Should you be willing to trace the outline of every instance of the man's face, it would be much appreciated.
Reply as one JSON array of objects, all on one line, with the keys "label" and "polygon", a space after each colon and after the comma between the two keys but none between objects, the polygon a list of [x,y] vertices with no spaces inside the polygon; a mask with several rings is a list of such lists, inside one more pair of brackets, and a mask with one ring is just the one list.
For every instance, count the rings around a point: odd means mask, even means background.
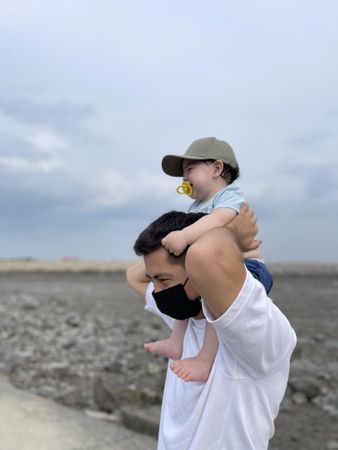
[{"label": "man's face", "polygon": [[[152,281],[154,285],[154,291],[155,293],[176,285],[180,283],[184,284],[188,277],[184,267],[180,262],[173,263],[171,258],[167,250],[163,248],[160,248],[149,254],[144,256],[146,274],[150,281]],[[198,294],[188,281],[185,288],[188,298],[193,299],[198,298]]]}]

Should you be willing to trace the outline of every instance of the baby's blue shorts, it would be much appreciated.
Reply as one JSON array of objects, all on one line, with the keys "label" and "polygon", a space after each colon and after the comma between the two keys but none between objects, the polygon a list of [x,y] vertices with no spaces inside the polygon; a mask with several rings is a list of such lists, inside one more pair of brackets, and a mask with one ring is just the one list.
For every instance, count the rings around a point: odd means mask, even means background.
[{"label": "baby's blue shorts", "polygon": [[254,259],[246,259],[245,264],[247,268],[253,276],[255,278],[262,283],[267,293],[271,290],[273,283],[272,275],[271,274],[264,263]]}]

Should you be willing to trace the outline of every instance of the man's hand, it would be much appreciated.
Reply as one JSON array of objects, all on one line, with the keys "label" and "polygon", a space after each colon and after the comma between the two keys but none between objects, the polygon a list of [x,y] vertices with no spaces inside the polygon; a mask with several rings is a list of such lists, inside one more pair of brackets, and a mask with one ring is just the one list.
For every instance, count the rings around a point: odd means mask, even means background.
[{"label": "man's hand", "polygon": [[137,293],[142,297],[145,298],[146,291],[149,283],[149,279],[147,278],[145,269],[144,260],[142,260],[131,266],[127,269],[126,274],[126,279],[130,287]]},{"label": "man's hand", "polygon": [[237,241],[238,245],[242,252],[247,252],[258,248],[261,241],[254,239],[258,231],[257,221],[253,210],[249,206],[247,203],[244,203],[241,208],[239,213],[230,223],[227,227],[233,232]]},{"label": "man's hand", "polygon": [[188,243],[185,235],[183,230],[177,230],[179,231],[174,231],[170,233],[164,238],[163,238],[161,242],[164,247],[171,253],[176,256],[179,256],[185,249],[188,245]]}]

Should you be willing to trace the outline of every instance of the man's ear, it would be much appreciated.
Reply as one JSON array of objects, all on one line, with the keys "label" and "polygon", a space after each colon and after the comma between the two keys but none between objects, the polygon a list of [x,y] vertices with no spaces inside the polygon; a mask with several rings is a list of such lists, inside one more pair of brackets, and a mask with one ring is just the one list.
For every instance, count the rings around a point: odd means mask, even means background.
[{"label": "man's ear", "polygon": [[214,165],[215,171],[214,175],[217,176],[221,175],[222,174],[224,169],[224,165],[223,161],[219,160],[215,160],[217,161],[214,161]]}]

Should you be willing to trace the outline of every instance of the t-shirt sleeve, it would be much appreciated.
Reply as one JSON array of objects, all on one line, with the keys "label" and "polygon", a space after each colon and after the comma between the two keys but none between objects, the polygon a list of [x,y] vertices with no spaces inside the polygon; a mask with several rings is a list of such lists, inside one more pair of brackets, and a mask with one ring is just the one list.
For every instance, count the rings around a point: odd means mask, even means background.
[{"label": "t-shirt sleeve", "polygon": [[174,319],[160,312],[152,295],[153,289],[154,291],[154,286],[152,282],[150,282],[147,288],[146,294],[145,298],[146,302],[145,306],[145,310],[153,313],[157,315],[162,318],[167,325],[172,329],[174,323]]},{"label": "t-shirt sleeve", "polygon": [[240,211],[241,204],[245,201],[238,187],[232,187],[232,186],[225,189],[215,196],[212,207],[213,209],[222,208],[231,208],[238,212]]},{"label": "t-shirt sleeve", "polygon": [[227,311],[217,319],[213,317],[205,302],[202,303],[204,313],[208,322],[212,324],[216,330],[220,345],[224,345],[241,367],[244,372],[253,377],[258,378],[278,370],[279,366],[290,356],[296,344],[296,335],[288,320],[275,304],[267,297],[264,287],[247,271],[246,280],[236,299]]}]

